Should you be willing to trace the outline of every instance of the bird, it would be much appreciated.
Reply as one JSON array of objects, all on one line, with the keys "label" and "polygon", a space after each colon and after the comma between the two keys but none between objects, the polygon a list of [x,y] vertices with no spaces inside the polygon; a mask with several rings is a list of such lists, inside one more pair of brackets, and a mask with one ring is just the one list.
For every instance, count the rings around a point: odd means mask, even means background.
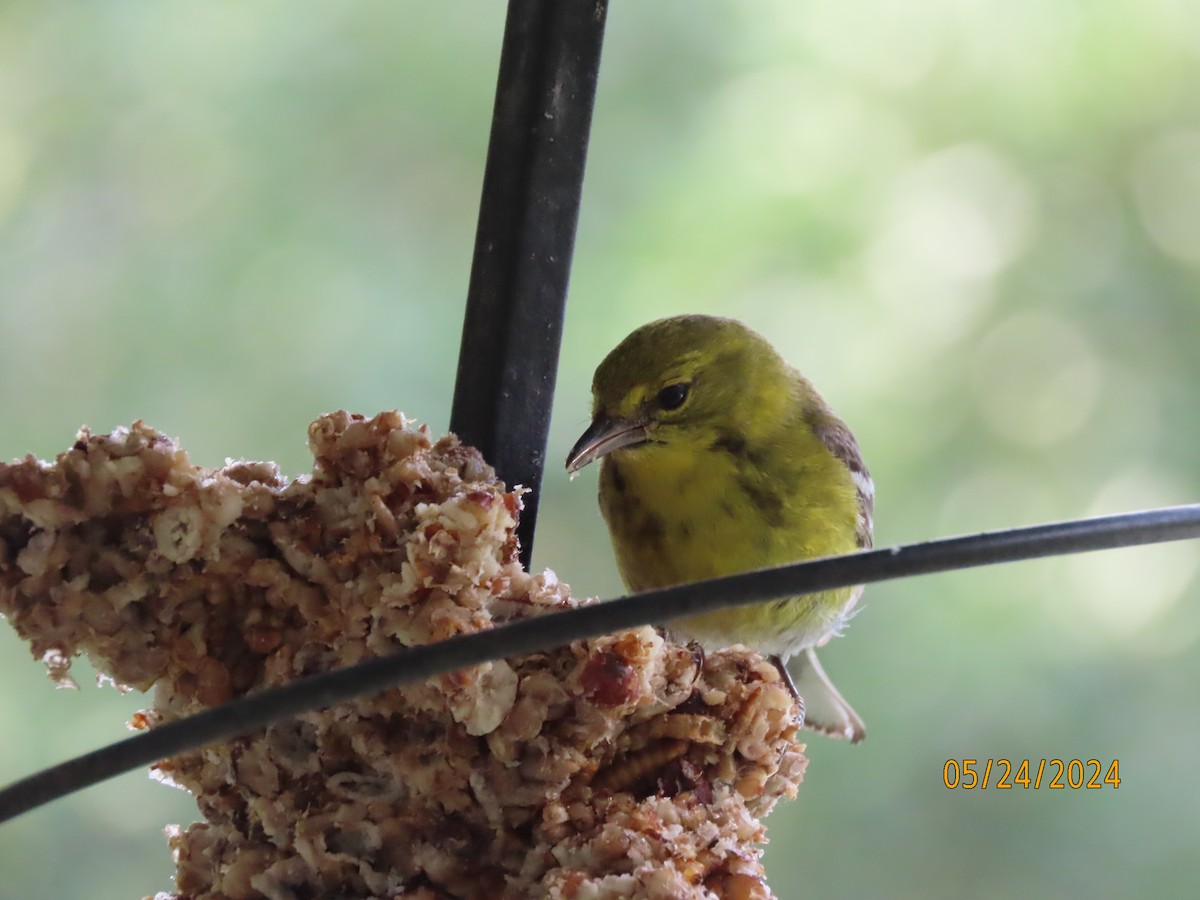
[{"label": "bird", "polygon": [[[599,505],[609,531],[620,573],[629,591],[640,592],[814,558],[870,549],[873,542],[874,485],[853,433],[805,377],[789,365],[766,339],[735,319],[693,314],[661,319],[637,328],[603,359],[594,374],[592,422],[567,455],[566,468],[572,477],[592,462],[600,461]],[[838,691],[819,662],[816,650],[844,629],[863,590],[859,585],[666,621],[668,631],[709,651],[740,644],[757,650],[777,667],[809,729],[857,743],[865,736],[865,723]],[[786,665],[795,657],[795,681]]]}]

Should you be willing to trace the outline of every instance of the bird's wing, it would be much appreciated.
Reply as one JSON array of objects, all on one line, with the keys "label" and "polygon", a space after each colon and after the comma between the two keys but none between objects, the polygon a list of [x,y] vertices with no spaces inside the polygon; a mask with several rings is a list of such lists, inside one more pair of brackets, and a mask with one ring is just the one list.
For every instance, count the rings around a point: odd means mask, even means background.
[{"label": "bird's wing", "polygon": [[873,511],[875,490],[873,480],[863,460],[856,440],[848,426],[830,412],[813,423],[813,431],[830,452],[848,468],[857,492],[858,505],[857,540],[860,549],[870,549],[873,545]]},{"label": "bird's wing", "polygon": [[860,742],[865,736],[865,723],[838,691],[821,666],[814,649],[810,648],[794,658],[793,669],[796,690],[803,699],[804,711],[804,727],[835,737],[847,739],[854,743]]}]

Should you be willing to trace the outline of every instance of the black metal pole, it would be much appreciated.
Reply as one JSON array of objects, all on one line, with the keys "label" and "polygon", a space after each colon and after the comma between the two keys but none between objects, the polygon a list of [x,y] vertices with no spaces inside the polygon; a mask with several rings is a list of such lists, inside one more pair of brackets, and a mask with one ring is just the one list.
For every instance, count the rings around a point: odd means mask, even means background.
[{"label": "black metal pole", "polygon": [[505,482],[530,487],[518,531],[523,565],[529,566],[545,455],[565,304],[608,0],[509,0],[450,425],[463,441],[478,448]]}]

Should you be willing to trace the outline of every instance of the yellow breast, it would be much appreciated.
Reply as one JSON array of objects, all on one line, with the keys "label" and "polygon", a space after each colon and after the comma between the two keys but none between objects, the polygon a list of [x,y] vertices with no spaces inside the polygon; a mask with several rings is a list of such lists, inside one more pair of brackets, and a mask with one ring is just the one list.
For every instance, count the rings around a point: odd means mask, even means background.
[{"label": "yellow breast", "polygon": [[[600,484],[600,504],[609,526],[621,575],[633,591],[662,587],[857,549],[857,493],[849,472],[808,429],[789,435],[787,445],[754,449],[734,440],[699,448],[653,445],[604,459]],[[857,592],[843,590],[715,613],[670,623],[681,634],[715,647],[742,643],[785,656],[819,642],[839,627]]]}]

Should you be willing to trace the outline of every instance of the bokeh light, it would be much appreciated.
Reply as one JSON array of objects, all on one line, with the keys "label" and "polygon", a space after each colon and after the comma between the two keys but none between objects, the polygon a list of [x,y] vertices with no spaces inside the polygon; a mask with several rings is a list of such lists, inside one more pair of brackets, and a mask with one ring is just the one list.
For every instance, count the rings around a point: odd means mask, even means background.
[{"label": "bokeh light", "polygon": [[[928,0],[775,0],[757,4],[660,0],[610,9],[534,559],[587,596],[621,593],[589,470],[571,484],[556,465],[588,421],[590,373],[614,343],[645,320],[686,310],[736,316],[768,335],[854,427],[878,485],[877,544],[1195,500],[1200,493],[1200,211],[1200,19],[1193,0]],[[180,438],[195,462],[218,466],[227,457],[272,458],[293,476],[306,470],[305,426],[324,409],[401,409],[441,432],[447,426],[505,7],[492,0],[439,4],[138,3],[58,4],[6,0],[0,21],[0,458],[61,452],[82,423],[106,431],[139,418]],[[854,749],[812,736],[807,784],[769,819],[768,870],[778,897],[1186,897],[1194,890],[1200,664],[1200,548],[1191,543],[1029,563],[872,586],[846,636],[826,649],[825,665],[868,723],[868,740]],[[169,889],[172,868],[161,827],[197,817],[191,799],[135,773],[0,828],[0,896],[116,900]],[[7,780],[120,737],[142,698],[99,688],[81,663],[78,692],[55,691],[9,627],[0,625],[0,778]],[[941,780],[947,758],[1118,758],[1122,787],[1097,791],[947,791]]]}]

